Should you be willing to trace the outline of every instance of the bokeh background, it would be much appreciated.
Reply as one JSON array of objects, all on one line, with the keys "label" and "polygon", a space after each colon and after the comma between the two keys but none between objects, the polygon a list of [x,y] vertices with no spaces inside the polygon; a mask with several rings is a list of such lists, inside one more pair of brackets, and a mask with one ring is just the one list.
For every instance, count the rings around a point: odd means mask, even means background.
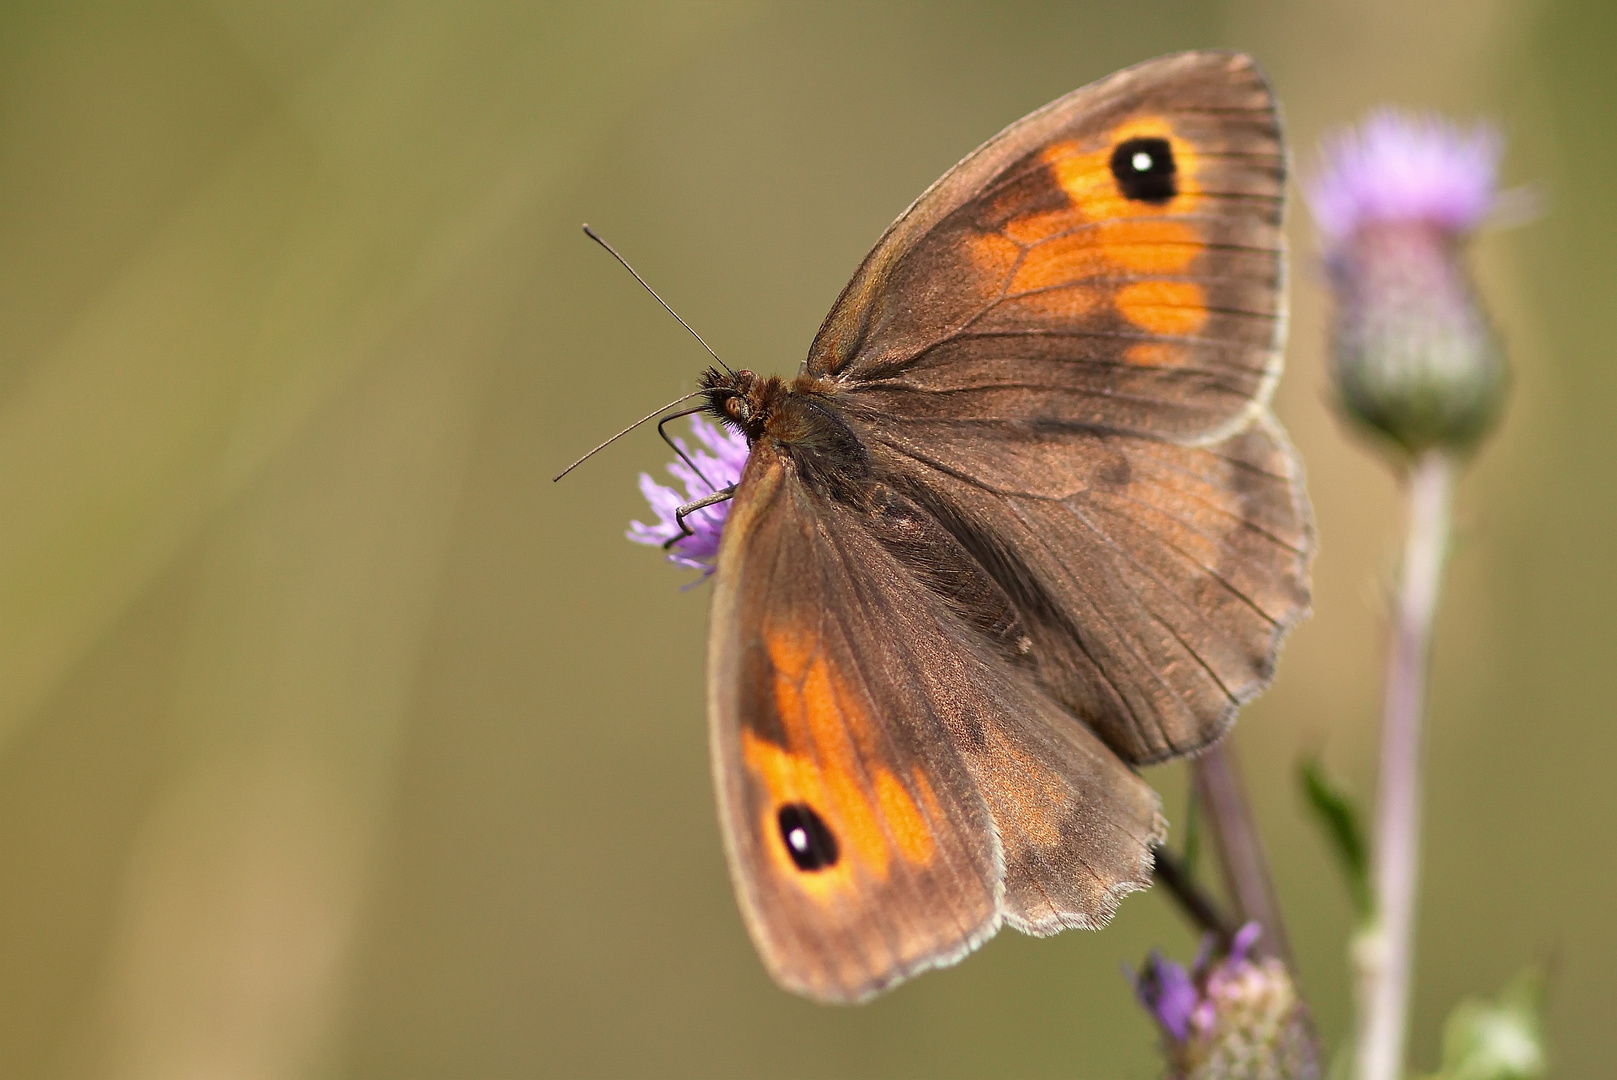
[{"label": "bokeh background", "polygon": [[[1036,942],[1007,932],[966,962],[859,1009],[819,1009],[770,985],[734,911],[711,803],[700,689],[706,593],[621,533],[642,510],[634,479],[669,456],[645,429],[555,486],[549,477],[598,438],[690,387],[704,356],[577,228],[598,225],[734,365],[790,372],[855,263],[895,213],[962,154],[1025,111],[1119,66],[1181,47],[1250,49],[1278,85],[1301,170],[1322,131],[1384,101],[1496,119],[1508,135],[1507,183],[1536,185],[1546,212],[1536,223],[1481,238],[1475,263],[1516,365],[1510,415],[1462,485],[1459,544],[1436,646],[1414,1056],[1433,1064],[1441,1018],[1461,994],[1494,990],[1528,962],[1551,964],[1548,1030],[1557,1076],[1610,1076],[1617,983],[1617,512],[1612,497],[1617,445],[1617,14],[1605,0],[1126,0],[1048,4],[606,4],[18,0],[0,7],[0,1074],[23,1077],[1156,1076],[1155,1037],[1118,971],[1155,945],[1186,958],[1194,939],[1161,895],[1132,896],[1111,928]],[[1296,212],[1293,338],[1277,406],[1307,461],[1320,530],[1314,616],[1288,644],[1277,686],[1243,716],[1236,734],[1320,1025],[1333,1041],[1347,1026],[1345,894],[1296,797],[1295,760],[1316,751],[1363,795],[1370,792],[1384,604],[1398,548],[1400,502],[1389,470],[1343,432],[1327,404],[1317,247]],[[1179,825],[1184,770],[1152,771]]]}]

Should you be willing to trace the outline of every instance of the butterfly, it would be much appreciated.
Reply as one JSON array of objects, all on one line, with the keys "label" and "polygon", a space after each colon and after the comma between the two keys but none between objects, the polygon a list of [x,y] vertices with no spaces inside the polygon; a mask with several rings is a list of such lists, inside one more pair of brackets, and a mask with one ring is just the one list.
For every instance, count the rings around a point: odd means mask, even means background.
[{"label": "butterfly", "polygon": [[724,844],[742,916],[767,968],[780,985],[821,1002],[860,1002],[923,970],[954,963],[1006,924],[1035,936],[1105,924],[1124,894],[1147,887],[1165,826],[1157,798],[1136,767],[1200,750],[1226,731],[1237,708],[1270,682],[1280,642],[1307,609],[1312,530],[1299,461],[1266,405],[1279,373],[1285,321],[1284,152],[1275,98],[1250,57],[1206,50],[1154,59],[1077,90],[1013,124],[946,173],[886,231],[841,293],[792,380],[710,368],[699,380],[704,409],[745,437],[750,448],[717,549],[706,674],[712,761]]}]

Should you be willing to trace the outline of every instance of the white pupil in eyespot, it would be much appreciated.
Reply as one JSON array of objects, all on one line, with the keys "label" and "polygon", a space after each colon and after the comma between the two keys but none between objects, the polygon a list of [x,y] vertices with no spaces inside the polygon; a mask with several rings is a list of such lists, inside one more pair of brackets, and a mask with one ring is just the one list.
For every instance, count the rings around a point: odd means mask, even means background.
[{"label": "white pupil in eyespot", "polygon": [[809,838],[805,828],[797,827],[790,830],[787,836],[787,842],[794,851],[805,852],[809,849]]},{"label": "white pupil in eyespot", "polygon": [[1153,160],[1150,154],[1141,150],[1133,155],[1131,163],[1134,169],[1138,172],[1146,172],[1150,170],[1153,164]]}]

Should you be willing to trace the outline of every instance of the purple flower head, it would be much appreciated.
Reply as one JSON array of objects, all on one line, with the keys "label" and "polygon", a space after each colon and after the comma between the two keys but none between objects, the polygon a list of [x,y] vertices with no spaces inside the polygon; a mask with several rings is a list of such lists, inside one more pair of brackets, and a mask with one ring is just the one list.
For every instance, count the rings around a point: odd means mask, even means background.
[{"label": "purple flower head", "polygon": [[1218,963],[1209,965],[1204,958],[1198,961],[1197,972],[1202,995],[1193,1011],[1192,1022],[1197,1031],[1204,1033],[1212,1031],[1216,1025],[1219,1011],[1228,999],[1238,997],[1245,983],[1260,975],[1262,968],[1250,956],[1252,948],[1261,934],[1261,925],[1249,921],[1240,928],[1232,938],[1228,954]]},{"label": "purple flower head", "polygon": [[1389,223],[1424,223],[1456,236],[1473,230],[1496,204],[1497,168],[1502,147],[1500,136],[1490,125],[1480,123],[1467,130],[1432,114],[1414,115],[1385,108],[1371,115],[1360,127],[1341,131],[1325,139],[1320,172],[1306,186],[1307,199],[1327,247],[1334,247],[1367,225]]},{"label": "purple flower head", "polygon": [[1283,964],[1275,958],[1255,959],[1251,951],[1261,931],[1256,923],[1248,923],[1233,937],[1228,954],[1215,958],[1211,936],[1206,938],[1190,971],[1152,952],[1141,974],[1133,980],[1138,998],[1163,1030],[1172,1080],[1231,1080],[1261,1076],[1318,1078],[1319,1072],[1310,1037],[1305,1009]]},{"label": "purple flower head", "polygon": [[[707,448],[693,450],[677,438],[673,441],[715,487],[709,485],[678,457],[666,468],[684,487],[684,494],[674,487],[661,485],[642,472],[639,487],[659,520],[652,525],[633,520],[626,535],[632,541],[658,547],[681,533],[674,516],[680,506],[738,482],[750,451],[744,437],[698,416],[691,417],[692,432]],[[712,572],[729,504],[722,502],[696,511],[685,518],[693,533],[672,546],[667,559],[677,565],[702,571],[704,578]]]},{"label": "purple flower head", "polygon": [[1252,948],[1261,936],[1262,928],[1256,921],[1248,921],[1233,936],[1227,960],[1228,964],[1246,963]]},{"label": "purple flower head", "polygon": [[1177,1042],[1184,1042],[1190,1035],[1191,1016],[1198,1003],[1199,993],[1190,974],[1185,968],[1153,951],[1135,982],[1136,995],[1141,1004],[1157,1021],[1170,1038]]}]

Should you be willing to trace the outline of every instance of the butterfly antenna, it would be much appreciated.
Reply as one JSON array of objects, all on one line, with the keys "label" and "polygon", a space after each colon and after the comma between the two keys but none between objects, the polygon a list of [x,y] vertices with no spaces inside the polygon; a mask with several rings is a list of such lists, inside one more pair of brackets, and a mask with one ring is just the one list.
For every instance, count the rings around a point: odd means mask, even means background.
[{"label": "butterfly antenna", "polygon": [[705,391],[699,390],[680,397],[653,411],[593,448],[570,465],[554,478],[553,482],[558,481],[589,458],[604,448],[671,407],[689,399],[705,393]]},{"label": "butterfly antenna", "polygon": [[735,375],[733,371],[686,321],[666,303],[635,269],[606,241],[586,223],[582,226],[585,234],[602,247],[624,267],[701,345],[726,372]]}]

